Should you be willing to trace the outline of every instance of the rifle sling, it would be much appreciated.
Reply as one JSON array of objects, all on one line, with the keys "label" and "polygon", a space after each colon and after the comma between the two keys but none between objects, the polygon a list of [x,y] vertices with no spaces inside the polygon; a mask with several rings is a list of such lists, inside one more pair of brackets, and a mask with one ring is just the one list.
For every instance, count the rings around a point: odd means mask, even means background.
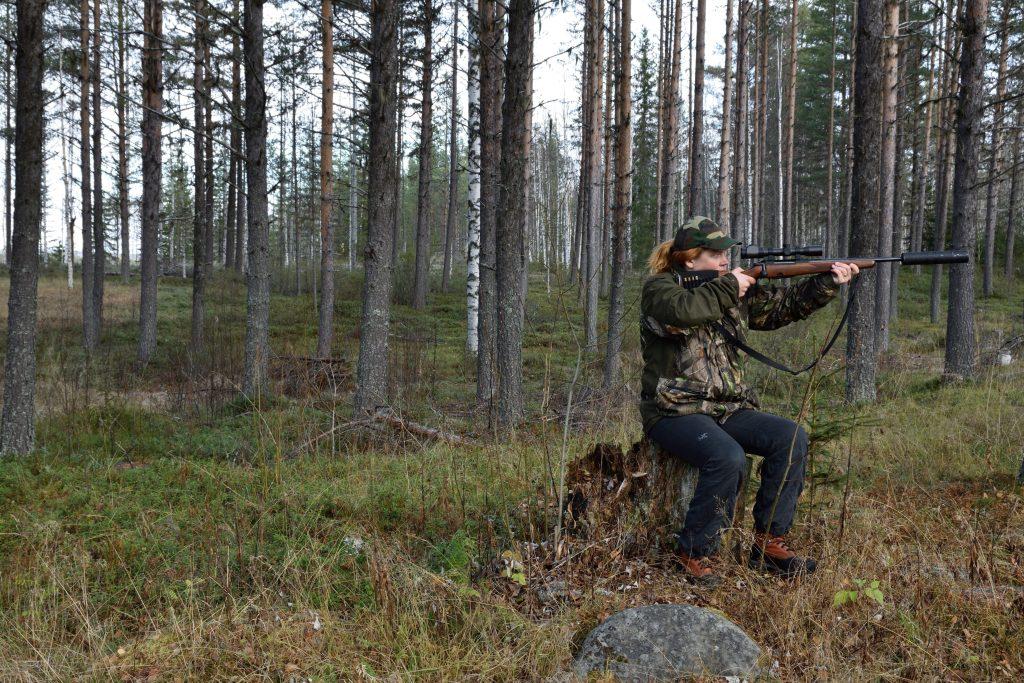
[{"label": "rifle sling", "polygon": [[850,287],[847,305],[839,324],[828,343],[824,346],[815,360],[801,369],[795,370],[779,362],[764,355],[746,344],[719,322],[715,321],[713,325],[725,338],[732,345],[756,360],[775,369],[794,375],[799,375],[815,367],[831,349],[844,327],[848,319],[851,304],[854,298],[856,289],[856,282],[852,282]]}]

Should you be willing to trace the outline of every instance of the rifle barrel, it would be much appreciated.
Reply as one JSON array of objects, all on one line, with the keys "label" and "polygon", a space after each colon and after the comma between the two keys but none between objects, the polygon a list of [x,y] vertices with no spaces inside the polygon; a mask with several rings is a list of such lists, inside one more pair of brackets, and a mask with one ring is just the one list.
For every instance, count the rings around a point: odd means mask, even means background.
[{"label": "rifle barrel", "polygon": [[892,262],[899,262],[905,265],[931,265],[965,263],[969,262],[969,252],[961,250],[942,251],[905,252],[899,256],[798,261],[782,262],[761,262],[743,272],[754,278],[772,278],[793,277],[830,271],[833,262],[854,263],[862,270],[873,268],[877,263]]}]

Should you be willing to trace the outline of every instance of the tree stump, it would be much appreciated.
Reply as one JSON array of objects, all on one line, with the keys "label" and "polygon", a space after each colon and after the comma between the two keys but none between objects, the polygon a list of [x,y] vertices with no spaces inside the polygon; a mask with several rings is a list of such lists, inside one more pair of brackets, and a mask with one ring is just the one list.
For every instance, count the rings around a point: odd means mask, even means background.
[{"label": "tree stump", "polygon": [[[567,533],[611,545],[626,557],[635,557],[673,548],[674,542],[673,533],[681,527],[696,487],[699,470],[668,453],[644,437],[624,453],[620,447],[610,444],[598,444],[586,455],[570,464],[566,477],[566,496],[565,519]],[[738,517],[745,506],[745,493],[751,472],[752,458],[748,454],[744,478],[737,504]]]}]

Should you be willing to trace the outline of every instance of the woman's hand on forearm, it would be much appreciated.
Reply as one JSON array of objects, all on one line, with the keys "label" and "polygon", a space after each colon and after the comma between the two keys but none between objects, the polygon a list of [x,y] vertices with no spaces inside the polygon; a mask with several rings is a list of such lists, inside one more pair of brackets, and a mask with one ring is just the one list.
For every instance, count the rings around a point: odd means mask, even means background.
[{"label": "woman's hand on forearm", "polygon": [[834,284],[841,285],[850,282],[859,272],[859,266],[855,263],[846,263],[836,262],[832,264],[831,271]]}]

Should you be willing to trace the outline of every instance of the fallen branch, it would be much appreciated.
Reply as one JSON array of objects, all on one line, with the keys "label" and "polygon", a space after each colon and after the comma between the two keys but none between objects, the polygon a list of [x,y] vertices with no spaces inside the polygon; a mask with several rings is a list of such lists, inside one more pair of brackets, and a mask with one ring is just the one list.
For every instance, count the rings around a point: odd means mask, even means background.
[{"label": "fallen branch", "polygon": [[466,446],[472,445],[473,442],[461,436],[423,425],[407,420],[393,413],[388,407],[378,407],[373,413],[372,418],[377,421],[382,422],[398,430],[407,432],[414,435],[444,441],[455,445]]}]

